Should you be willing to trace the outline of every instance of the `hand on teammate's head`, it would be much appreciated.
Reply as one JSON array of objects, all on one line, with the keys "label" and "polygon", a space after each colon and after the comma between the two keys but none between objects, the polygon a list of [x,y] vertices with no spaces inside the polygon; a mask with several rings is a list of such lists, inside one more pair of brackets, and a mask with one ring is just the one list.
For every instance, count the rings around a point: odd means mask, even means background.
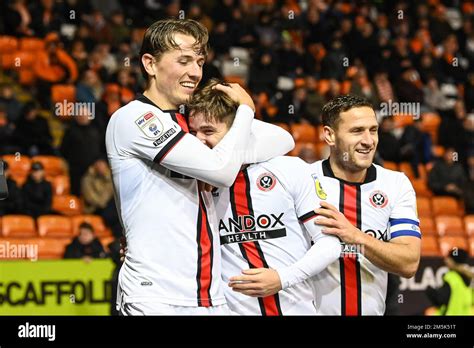
[{"label": "hand on teammate's head", "polygon": [[247,93],[243,87],[236,83],[231,83],[229,84],[217,84],[214,88],[225,93],[234,101],[239,104],[245,104],[251,107],[254,112],[255,110],[255,106],[251,96]]}]

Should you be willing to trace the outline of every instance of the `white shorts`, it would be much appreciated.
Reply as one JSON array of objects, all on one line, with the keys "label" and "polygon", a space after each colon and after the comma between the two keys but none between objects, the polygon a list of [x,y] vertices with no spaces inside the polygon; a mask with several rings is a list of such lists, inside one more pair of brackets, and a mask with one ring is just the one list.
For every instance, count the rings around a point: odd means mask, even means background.
[{"label": "white shorts", "polygon": [[209,307],[201,307],[179,306],[155,302],[139,302],[137,303],[122,303],[122,304],[119,310],[120,315],[125,316],[144,316],[155,315],[186,316],[190,315],[194,316],[225,315],[232,315],[226,304]]}]

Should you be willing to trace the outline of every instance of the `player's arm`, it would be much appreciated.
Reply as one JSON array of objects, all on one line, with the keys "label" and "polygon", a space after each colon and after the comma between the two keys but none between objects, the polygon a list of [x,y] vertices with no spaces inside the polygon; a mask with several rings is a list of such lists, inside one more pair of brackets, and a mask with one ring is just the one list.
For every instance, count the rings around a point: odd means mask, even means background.
[{"label": "player's arm", "polygon": [[402,176],[401,182],[396,183],[400,186],[400,192],[391,215],[390,222],[390,234],[391,238],[389,242],[384,242],[364,233],[351,224],[343,214],[338,211],[335,207],[324,202],[321,204],[323,208],[315,210],[316,213],[325,217],[319,218],[315,221],[324,227],[323,232],[337,236],[346,243],[361,245],[364,256],[375,265],[385,271],[399,275],[406,278],[412,277],[416,272],[420,259],[421,237],[421,233],[419,229],[419,223],[416,212],[416,198],[415,193],[411,184],[406,176]]},{"label": "player's arm", "polygon": [[[301,160],[296,158],[291,160],[291,166],[286,167],[284,172],[275,173],[285,188],[292,196],[295,203],[295,210],[301,222],[314,243],[304,256],[292,265],[274,270],[265,268],[244,270],[243,275],[230,278],[230,284],[234,290],[250,296],[260,297],[275,294],[281,289],[285,289],[303,281],[317,274],[339,258],[341,248],[339,239],[333,236],[323,234],[320,227],[314,224],[313,220],[316,216],[313,208],[318,205],[319,199],[316,193],[315,183],[308,165]],[[235,283],[237,281],[246,283]]]},{"label": "player's arm", "polygon": [[[230,86],[217,85],[216,87],[226,93],[235,101],[240,104],[233,124],[229,131],[216,147],[211,150],[195,137],[183,131],[177,123],[160,115],[145,115],[135,120],[135,124],[122,122],[116,129],[115,146],[119,145],[121,151],[129,155],[154,161],[173,171],[202,180],[216,186],[231,186],[243,162],[244,157],[243,153],[248,142],[252,122],[254,115],[254,106],[251,97],[237,83]],[[142,117],[153,117],[153,122],[149,120]]]},{"label": "player's arm", "polygon": [[258,120],[254,119],[252,124],[249,143],[246,148],[246,153],[244,163],[250,164],[253,163],[263,162],[278,156],[284,155],[293,149],[295,145],[294,139],[289,132],[278,126]]}]

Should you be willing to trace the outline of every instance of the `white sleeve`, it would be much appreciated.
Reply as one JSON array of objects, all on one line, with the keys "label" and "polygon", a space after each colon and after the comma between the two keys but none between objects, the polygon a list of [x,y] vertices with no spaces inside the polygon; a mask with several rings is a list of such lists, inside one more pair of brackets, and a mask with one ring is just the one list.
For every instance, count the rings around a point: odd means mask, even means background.
[{"label": "white sleeve", "polygon": [[[341,245],[339,239],[333,236],[324,235],[317,240],[300,260],[289,266],[276,269],[280,277],[282,288],[285,289],[305,280],[319,273],[340,257]],[[304,225],[310,224],[314,225],[312,221]]]},{"label": "white sleeve", "polygon": [[248,143],[252,121],[254,114],[253,110],[247,105],[240,105],[237,111],[235,119],[231,128],[218,145],[211,150],[195,137],[189,134],[185,134],[178,142],[173,145],[166,151],[160,152],[155,161],[167,168],[182,174],[196,178],[215,186],[223,186],[228,187],[232,185],[243,162],[245,155],[245,147]]},{"label": "white sleeve", "polygon": [[151,111],[147,112],[135,120],[134,124],[122,122],[115,127],[115,136],[120,152],[124,155],[142,158],[154,161],[173,171],[202,180],[216,186],[231,186],[243,162],[245,146],[248,142],[252,122],[254,114],[252,109],[246,105],[240,105],[232,127],[218,145],[211,150],[195,137],[183,131],[177,123],[168,118]]},{"label": "white sleeve", "polygon": [[313,219],[317,216],[314,212],[315,208],[319,207],[321,199],[317,196],[316,174],[311,172],[311,166],[298,158],[286,157],[288,158],[284,173],[280,171],[279,177],[284,176],[283,183],[293,198],[295,203],[295,210],[300,221],[304,226],[306,231],[310,236],[314,244],[301,259],[289,266],[276,269],[280,277],[283,289],[303,281],[320,272],[339,258],[341,249],[340,241],[337,237],[330,235],[326,235],[321,232],[321,226],[315,225]]},{"label": "white sleeve", "polygon": [[400,189],[389,218],[390,230],[390,239],[402,236],[412,236],[421,238],[421,232],[419,228],[419,219],[417,214],[416,199],[416,195],[412,185],[408,178],[404,174],[400,174],[400,179],[397,185]]},{"label": "white sleeve", "polygon": [[249,143],[246,147],[246,151],[244,163],[249,164],[254,163],[263,162],[275,157],[284,155],[293,149],[295,145],[294,139],[289,132],[278,126],[258,120],[254,119],[252,124]]}]

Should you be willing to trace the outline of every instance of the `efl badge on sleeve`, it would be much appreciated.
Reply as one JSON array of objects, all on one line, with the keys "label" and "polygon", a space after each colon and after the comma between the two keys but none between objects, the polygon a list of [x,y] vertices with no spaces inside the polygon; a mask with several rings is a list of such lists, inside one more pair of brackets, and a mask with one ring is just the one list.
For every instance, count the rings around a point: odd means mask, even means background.
[{"label": "efl badge on sleeve", "polygon": [[139,117],[135,122],[136,124],[145,135],[147,137],[151,139],[155,139],[159,137],[163,131],[163,125],[156,115],[151,112],[147,112],[147,113]]}]

